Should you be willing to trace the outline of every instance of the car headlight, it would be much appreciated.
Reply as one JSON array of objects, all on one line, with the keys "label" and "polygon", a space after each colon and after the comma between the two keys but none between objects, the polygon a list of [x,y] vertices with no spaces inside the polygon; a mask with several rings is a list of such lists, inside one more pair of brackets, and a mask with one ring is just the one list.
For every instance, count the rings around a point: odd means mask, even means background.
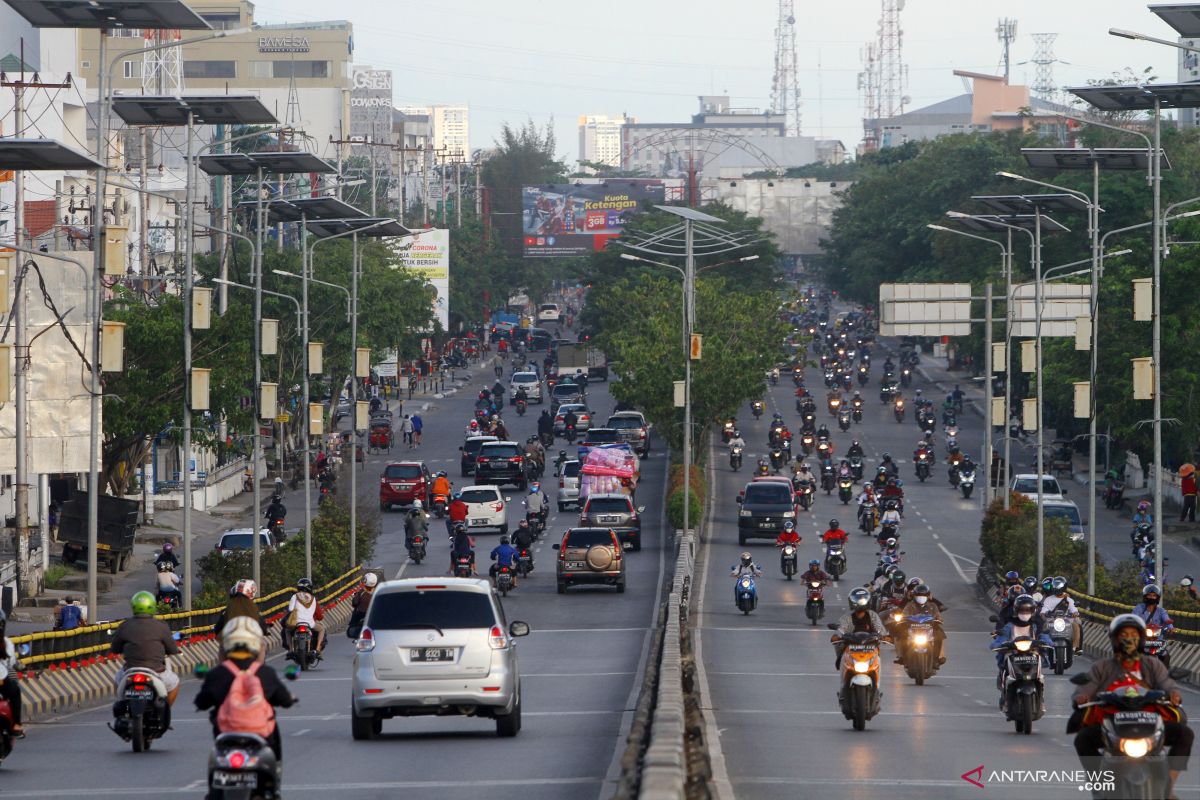
[{"label": "car headlight", "polygon": [[1053,627],[1056,632],[1063,632],[1066,628],[1066,624],[1064,620],[1060,618],[1056,618],[1052,623]]},{"label": "car headlight", "polygon": [[1120,749],[1128,756],[1135,759],[1143,757],[1150,751],[1151,740],[1147,738],[1134,738],[1130,739],[1120,739]]},{"label": "car headlight", "polygon": [[739,513],[739,517],[752,517],[752,512],[743,508]]},{"label": "car headlight", "polygon": [[865,673],[869,672],[870,668],[870,663],[866,661],[854,661],[854,671],[857,673]]},{"label": "car headlight", "polygon": [[796,515],[794,511],[787,511],[782,514],[782,518],[789,519],[794,518]]},{"label": "car headlight", "polygon": [[919,645],[924,645],[928,644],[928,636],[923,633],[918,633],[913,636],[914,644]]}]

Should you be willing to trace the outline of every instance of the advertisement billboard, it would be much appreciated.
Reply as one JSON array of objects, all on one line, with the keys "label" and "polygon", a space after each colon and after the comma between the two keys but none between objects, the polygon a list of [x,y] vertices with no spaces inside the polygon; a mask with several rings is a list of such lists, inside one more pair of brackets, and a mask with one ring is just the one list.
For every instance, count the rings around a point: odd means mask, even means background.
[{"label": "advertisement billboard", "polygon": [[444,331],[449,329],[448,313],[449,295],[449,261],[450,231],[446,229],[428,229],[397,240],[396,250],[400,260],[400,266],[420,275],[435,288],[433,310],[435,318],[439,321]]},{"label": "advertisement billboard", "polygon": [[607,183],[524,186],[522,209],[524,253],[525,257],[554,257],[579,256],[602,250],[610,239],[619,235],[630,218],[650,205],[664,203],[664,187],[659,183],[611,181]]}]

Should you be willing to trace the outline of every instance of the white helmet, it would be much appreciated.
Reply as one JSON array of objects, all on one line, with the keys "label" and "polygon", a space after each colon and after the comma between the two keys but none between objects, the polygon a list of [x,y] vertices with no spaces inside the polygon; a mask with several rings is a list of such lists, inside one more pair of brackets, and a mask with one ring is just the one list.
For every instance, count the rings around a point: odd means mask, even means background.
[{"label": "white helmet", "polygon": [[257,596],[257,585],[255,581],[247,578],[239,580],[232,588],[230,592],[230,596],[243,595],[252,600]]},{"label": "white helmet", "polygon": [[237,616],[230,620],[222,630],[222,646],[226,653],[231,653],[239,651],[246,652],[256,655],[260,653],[262,648],[262,630],[258,622],[248,616]]},{"label": "white helmet", "polygon": [[374,588],[378,583],[378,577],[376,573],[372,572],[369,572],[365,574],[363,581],[365,587],[370,588]]},{"label": "white helmet", "polygon": [[411,507],[415,510],[421,510],[423,507],[422,501],[419,499],[414,499]]}]

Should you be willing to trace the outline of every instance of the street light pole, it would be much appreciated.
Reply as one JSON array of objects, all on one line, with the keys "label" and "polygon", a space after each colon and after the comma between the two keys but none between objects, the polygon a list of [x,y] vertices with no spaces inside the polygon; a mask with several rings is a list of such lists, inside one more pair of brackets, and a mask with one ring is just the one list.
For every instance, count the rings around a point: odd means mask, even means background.
[{"label": "street light pole", "polygon": [[1161,581],[1163,574],[1162,502],[1164,469],[1163,464],[1161,386],[1162,363],[1161,358],[1161,267],[1164,226],[1161,209],[1161,102],[1156,94],[1154,104],[1154,140],[1152,165],[1153,185],[1153,311],[1152,335],[1153,395],[1154,488],[1153,512],[1154,520],[1154,541],[1158,543],[1155,561],[1155,578]]}]

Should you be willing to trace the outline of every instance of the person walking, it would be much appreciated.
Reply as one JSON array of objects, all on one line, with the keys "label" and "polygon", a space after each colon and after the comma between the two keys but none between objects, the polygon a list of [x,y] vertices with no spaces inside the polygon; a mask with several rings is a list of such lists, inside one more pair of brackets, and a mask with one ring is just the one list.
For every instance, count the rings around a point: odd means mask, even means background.
[{"label": "person walking", "polygon": [[412,428],[412,441],[414,446],[418,447],[421,445],[421,441],[423,425],[423,421],[418,412],[411,415],[410,421]]},{"label": "person walking", "polygon": [[402,434],[402,441],[408,445],[410,449],[413,447],[413,424],[410,416],[406,414],[403,417],[400,423],[400,430]]},{"label": "person walking", "polygon": [[1185,521],[1195,522],[1195,517],[1197,501],[1197,483],[1195,466],[1189,463],[1183,465],[1179,471],[1181,481],[1182,507],[1180,521]]}]

